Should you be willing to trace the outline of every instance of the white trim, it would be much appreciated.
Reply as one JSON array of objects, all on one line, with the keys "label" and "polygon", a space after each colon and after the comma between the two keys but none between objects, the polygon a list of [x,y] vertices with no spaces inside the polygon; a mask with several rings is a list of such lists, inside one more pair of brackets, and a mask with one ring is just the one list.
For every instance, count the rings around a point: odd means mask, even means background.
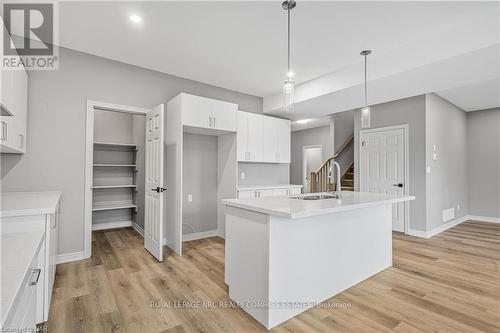
[{"label": "white trim", "polygon": [[83,251],[79,251],[79,252],[68,253],[64,254],[60,254],[56,256],[56,264],[61,264],[86,259],[86,258]]},{"label": "white trim", "polygon": [[[359,191],[361,191],[363,179],[361,171],[362,171],[362,165],[363,161],[362,156],[362,143],[361,136],[365,133],[389,131],[387,130],[403,129],[404,134],[405,146],[404,162],[405,174],[404,194],[408,196],[410,192],[409,165],[409,155],[410,151],[409,138],[409,124],[401,124],[399,125],[394,125],[390,126],[373,128],[361,129],[359,130],[358,145],[358,159]],[[410,234],[410,221],[409,206],[410,202],[407,200],[404,204],[405,209],[404,234]],[[412,230],[412,232],[418,232],[418,230]]]},{"label": "white trim", "polygon": [[83,253],[85,258],[90,258],[91,254],[92,232],[93,228],[92,223],[92,193],[93,171],[94,129],[94,113],[96,109],[101,110],[119,112],[140,115],[145,115],[151,110],[143,108],[121,105],[98,101],[87,100],[86,123],[85,159],[85,176],[84,199],[84,233],[83,237],[84,249]]},{"label": "white trim", "polygon": [[475,215],[467,215],[468,219],[468,220],[472,220],[476,221],[492,223],[500,223],[500,218],[496,217],[479,216]]},{"label": "white trim", "polygon": [[97,223],[92,225],[92,231],[101,230],[112,229],[128,227],[131,227],[133,223],[132,221],[117,221],[117,222]]},{"label": "white trim", "polygon": [[136,222],[132,223],[132,227],[142,236],[144,237],[144,229],[136,223],[134,223]]},{"label": "white trim", "polygon": [[500,223],[500,218],[490,217],[471,215],[465,215],[465,216],[455,219],[445,224],[439,226],[429,231],[422,231],[413,229],[409,229],[408,234],[409,235],[422,238],[430,238],[453,227],[462,223],[466,221],[472,220],[480,222],[495,223]]},{"label": "white trim", "polygon": [[214,237],[219,235],[217,230],[212,230],[208,231],[193,233],[185,235],[183,235],[182,240],[185,241],[189,241],[206,238]]}]

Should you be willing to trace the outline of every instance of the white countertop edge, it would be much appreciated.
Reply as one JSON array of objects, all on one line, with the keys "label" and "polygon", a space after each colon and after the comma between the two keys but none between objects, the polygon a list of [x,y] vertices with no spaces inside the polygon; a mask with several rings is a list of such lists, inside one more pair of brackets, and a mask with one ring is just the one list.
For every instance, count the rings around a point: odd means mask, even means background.
[{"label": "white countertop edge", "polygon": [[248,186],[238,187],[237,190],[240,191],[249,190],[268,189],[272,189],[291,188],[302,188],[303,186],[304,185],[288,184],[281,184],[277,185],[262,185]]},{"label": "white countertop edge", "polygon": [[[7,302],[7,306],[2,308],[2,316],[0,319],[0,327],[4,327],[5,321],[18,297],[19,297],[19,293],[22,286],[26,281],[26,275],[30,273],[28,271],[30,265],[33,261],[38,252],[39,251],[45,237],[45,231],[40,230],[38,231],[34,231],[18,233],[23,237],[23,234],[33,234],[37,233],[36,238],[38,240],[33,252],[29,258],[29,260],[25,263],[25,267],[23,267],[23,274],[20,278],[16,280],[17,282],[14,290],[13,297]],[[2,272],[3,275],[7,272]],[[13,233],[8,235],[14,235]]]},{"label": "white countertop edge", "polygon": [[35,198],[40,200],[47,200],[47,202],[40,206],[32,208],[30,207],[33,202],[23,202],[27,208],[14,208],[12,209],[3,207],[3,198],[0,207],[0,217],[28,216],[37,215],[51,214],[55,213],[56,208],[57,204],[60,200],[62,195],[62,191],[42,191],[40,192],[5,192],[0,194],[0,196],[18,196],[19,199],[22,200],[27,197],[37,195],[35,196],[46,197],[44,198]]},{"label": "white countertop edge", "polygon": [[346,205],[344,206],[328,208],[312,209],[297,213],[289,213],[279,210],[275,210],[263,207],[259,207],[251,204],[242,203],[239,199],[228,199],[222,200],[222,203],[228,206],[249,210],[269,215],[290,219],[297,219],[334,213],[352,210],[372,207],[385,205],[414,200],[415,196],[403,196],[405,197],[386,199],[378,200],[359,203]]}]

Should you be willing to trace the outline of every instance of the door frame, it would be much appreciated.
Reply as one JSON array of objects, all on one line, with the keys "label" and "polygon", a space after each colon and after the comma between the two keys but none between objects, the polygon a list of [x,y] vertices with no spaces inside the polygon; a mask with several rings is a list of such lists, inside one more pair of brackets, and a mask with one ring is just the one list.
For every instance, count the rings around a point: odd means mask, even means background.
[{"label": "door frame", "polygon": [[86,105],[86,124],[85,147],[85,172],[84,201],[84,224],[83,243],[84,247],[83,252],[83,258],[91,258],[92,240],[92,195],[93,173],[94,131],[94,120],[95,110],[125,113],[136,115],[145,115],[152,110],[144,108],[128,106],[92,100],[87,100]]},{"label": "door frame", "polygon": [[[304,176],[305,172],[307,172],[307,166],[304,162],[306,159],[306,149],[313,148],[321,148],[322,160],[323,162],[323,146],[322,144],[319,144],[315,145],[307,145],[303,146],[302,153],[302,170],[301,175],[302,181],[303,183],[305,179]],[[309,189],[307,189],[308,192],[306,193],[309,193]],[[304,187],[307,185],[303,184]]]},{"label": "door frame", "polygon": [[[409,124],[401,124],[399,125],[395,125],[383,127],[370,128],[366,129],[361,129],[359,132],[359,140],[358,144],[359,158],[359,186],[360,192],[363,187],[363,178],[362,173],[363,167],[362,140],[362,135],[368,133],[389,131],[390,130],[403,129],[403,136],[405,141],[404,148],[404,164],[405,175],[404,180],[405,184],[404,189],[404,195],[409,195],[410,184],[409,177]],[[410,224],[409,205],[409,201],[405,201],[404,204],[405,209],[404,234],[408,234]]]}]

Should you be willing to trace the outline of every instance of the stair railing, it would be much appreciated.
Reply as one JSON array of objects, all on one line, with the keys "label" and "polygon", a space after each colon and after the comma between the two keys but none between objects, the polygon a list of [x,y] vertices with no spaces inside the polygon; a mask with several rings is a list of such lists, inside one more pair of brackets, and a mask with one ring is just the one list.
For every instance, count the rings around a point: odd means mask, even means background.
[{"label": "stair railing", "polygon": [[340,156],[345,149],[353,142],[354,136],[355,135],[351,135],[337,151],[334,155],[327,159],[320,167],[317,171],[310,173],[310,193],[323,192],[329,191],[334,188],[334,184],[329,176],[329,171],[333,160]]}]

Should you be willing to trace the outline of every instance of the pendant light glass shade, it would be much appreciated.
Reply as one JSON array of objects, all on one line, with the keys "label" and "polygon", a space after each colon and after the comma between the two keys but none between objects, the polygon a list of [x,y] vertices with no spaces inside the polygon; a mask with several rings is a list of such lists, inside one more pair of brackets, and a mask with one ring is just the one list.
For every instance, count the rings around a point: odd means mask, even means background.
[{"label": "pendant light glass shade", "polygon": [[293,111],[294,107],[294,95],[295,83],[293,79],[289,77],[287,77],[284,82],[283,93],[283,100],[284,110],[287,111]]},{"label": "pendant light glass shade", "polygon": [[359,54],[363,56],[364,56],[364,105],[365,106],[360,109],[361,115],[361,129],[370,128],[371,124],[371,109],[369,105],[368,107],[368,97],[367,74],[367,57],[371,52],[371,50],[364,50]]}]

